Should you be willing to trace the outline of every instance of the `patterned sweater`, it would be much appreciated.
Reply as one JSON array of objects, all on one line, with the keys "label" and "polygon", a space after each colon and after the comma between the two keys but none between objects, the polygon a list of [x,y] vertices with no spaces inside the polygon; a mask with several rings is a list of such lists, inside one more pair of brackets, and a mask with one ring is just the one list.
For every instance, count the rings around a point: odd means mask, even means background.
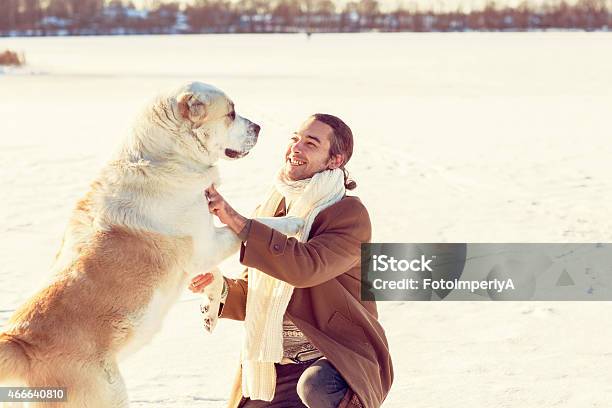
[{"label": "patterned sweater", "polygon": [[283,357],[280,364],[287,364],[303,362],[316,358],[322,357],[323,355],[306,337],[285,314],[283,321]]}]

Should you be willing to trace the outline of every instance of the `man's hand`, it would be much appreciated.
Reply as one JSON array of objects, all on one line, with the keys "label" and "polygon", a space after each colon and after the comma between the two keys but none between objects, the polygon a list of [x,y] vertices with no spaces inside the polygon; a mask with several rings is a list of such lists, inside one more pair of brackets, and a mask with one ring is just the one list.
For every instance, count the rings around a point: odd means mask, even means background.
[{"label": "man's hand", "polygon": [[194,293],[201,293],[204,291],[205,287],[212,283],[214,279],[213,273],[206,273],[204,274],[200,274],[194,277],[191,282],[188,288]]},{"label": "man's hand", "polygon": [[208,203],[209,212],[217,216],[221,222],[229,227],[234,233],[239,234],[246,224],[247,219],[235,211],[216,190],[213,183],[209,188],[205,190],[205,194],[209,202]]}]

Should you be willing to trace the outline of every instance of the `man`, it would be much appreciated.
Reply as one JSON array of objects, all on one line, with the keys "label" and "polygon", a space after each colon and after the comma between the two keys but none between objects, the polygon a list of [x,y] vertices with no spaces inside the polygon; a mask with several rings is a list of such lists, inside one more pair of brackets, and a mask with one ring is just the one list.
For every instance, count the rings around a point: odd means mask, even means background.
[{"label": "man", "polygon": [[[350,128],[337,117],[325,114],[315,114],[306,120],[292,136],[286,151],[284,164],[279,172],[270,196],[258,209],[257,216],[297,215],[305,220],[305,225],[298,237],[288,237],[254,220],[250,220],[236,212],[212,186],[208,191],[209,210],[241,238],[240,262],[248,268],[240,279],[225,278],[220,317],[245,321],[245,335],[241,355],[241,371],[229,407],[307,407],[311,408],[344,407],[379,408],[389,391],[394,376],[385,333],[377,320],[376,303],[360,301],[360,244],[371,240],[371,225],[367,210],[357,197],[345,195],[346,189],[353,189],[357,184],[349,179],[345,167],[352,154],[353,138]],[[203,274],[193,279],[190,289],[197,293],[212,281],[212,274]]]}]

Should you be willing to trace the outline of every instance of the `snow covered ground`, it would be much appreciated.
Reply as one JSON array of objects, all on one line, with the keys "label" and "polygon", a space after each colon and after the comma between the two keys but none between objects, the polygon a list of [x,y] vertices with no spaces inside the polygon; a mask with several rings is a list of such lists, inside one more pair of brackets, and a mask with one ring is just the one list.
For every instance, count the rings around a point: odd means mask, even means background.
[{"label": "snow covered ground", "polygon": [[[0,324],[45,278],[72,207],[125,133],[139,109],[159,91],[193,79],[218,85],[234,99],[239,112],[263,125],[259,144],[246,159],[222,165],[223,184],[219,190],[245,214],[254,207],[280,162],[288,134],[311,112],[330,112],[344,118],[355,133],[355,153],[348,167],[358,183],[357,193],[369,209],[374,229],[374,241],[422,242],[612,242],[610,119],[612,115],[612,33],[456,33],[452,34],[379,34],[315,35],[309,40],[299,35],[166,36],[0,39],[0,48],[24,51],[30,65],[25,69],[0,72]],[[483,407],[608,407],[612,398],[612,326],[606,322],[609,303],[380,302],[380,317],[388,335],[395,368],[395,382],[384,408]],[[241,328],[236,322],[222,321],[213,335],[206,335],[200,325],[197,298],[186,290],[152,343],[124,362],[123,370],[133,407],[223,407],[237,363]],[[228,276],[241,270],[234,260],[222,266]]]}]

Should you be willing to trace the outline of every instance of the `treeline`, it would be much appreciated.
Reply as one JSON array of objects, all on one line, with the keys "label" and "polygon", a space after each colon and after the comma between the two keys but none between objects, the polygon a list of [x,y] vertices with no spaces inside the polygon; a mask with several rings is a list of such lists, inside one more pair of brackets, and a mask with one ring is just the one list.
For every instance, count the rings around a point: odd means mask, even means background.
[{"label": "treeline", "polygon": [[528,30],[559,29],[606,30],[612,27],[612,0],[578,0],[571,3],[565,0],[550,0],[542,6],[535,6],[526,0],[517,7],[506,7],[494,1],[488,2],[484,8],[465,12],[460,9],[452,12],[419,9],[416,5],[383,11],[376,0],[349,1],[340,9],[333,0],[238,0],[196,0],[186,6],[174,1],[147,0],[144,8],[137,8],[127,0],[1,0],[3,5],[0,15],[0,35],[85,35],[108,34],[193,33],[247,33],[311,32],[406,31],[413,31]]}]

